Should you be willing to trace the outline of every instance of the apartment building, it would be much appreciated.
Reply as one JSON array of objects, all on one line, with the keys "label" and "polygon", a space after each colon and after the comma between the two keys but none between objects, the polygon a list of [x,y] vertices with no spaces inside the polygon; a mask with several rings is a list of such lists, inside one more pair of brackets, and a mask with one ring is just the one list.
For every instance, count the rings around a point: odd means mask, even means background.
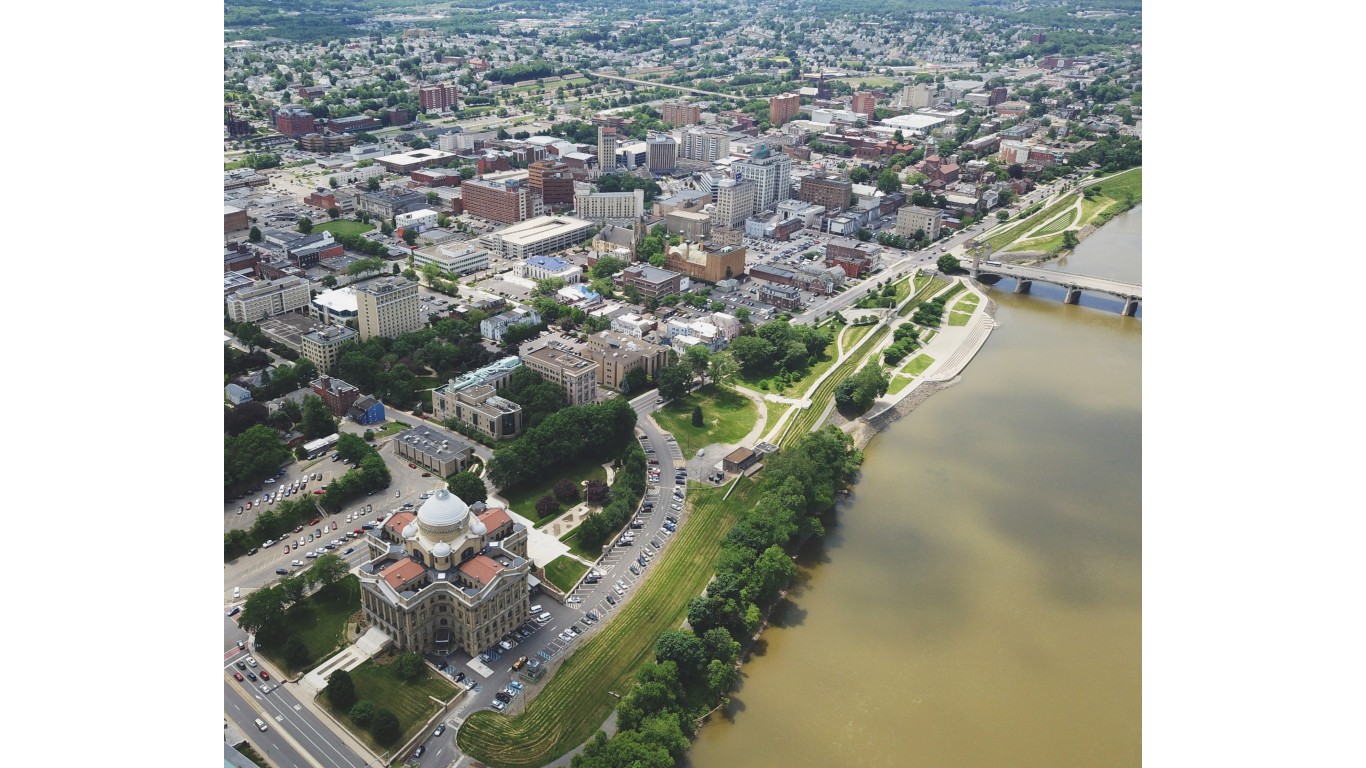
[{"label": "apartment building", "polygon": [[478,384],[460,387],[454,378],[448,383],[433,390],[433,413],[436,418],[443,421],[454,419],[476,430],[494,440],[508,439],[520,434],[524,425],[522,407],[516,403],[497,395],[497,388],[489,384]]},{"label": "apartment building", "polygon": [[342,380],[328,376],[323,376],[310,382],[311,391],[322,399],[334,416],[341,418],[346,416],[350,407],[360,398],[360,389]]},{"label": "apartment building", "polygon": [[463,204],[466,213],[506,224],[513,224],[529,219],[532,209],[532,204],[529,185],[520,180],[495,181],[484,179],[472,179],[464,182],[461,187]]},{"label": "apartment building", "polygon": [[255,321],[268,317],[289,312],[295,312],[308,307],[311,296],[310,282],[305,278],[292,276],[262,282],[233,292],[226,299],[228,315],[234,322]]},{"label": "apartment building", "polygon": [[713,226],[720,228],[732,228],[740,226],[755,213],[758,194],[758,183],[750,179],[723,179],[716,181],[716,200],[711,216]]},{"label": "apartment building", "polygon": [[523,363],[549,381],[561,387],[565,392],[568,405],[583,405],[595,402],[597,397],[598,364],[580,354],[582,347],[555,338],[531,340],[521,347],[519,356]]},{"label": "apartment building", "polygon": [[730,136],[724,132],[696,129],[685,129],[682,133],[682,139],[679,151],[679,158],[702,162],[715,162],[730,155]]},{"label": "apartment building", "polygon": [[575,215],[582,219],[598,221],[615,221],[630,222],[637,221],[645,215],[644,189],[636,189],[628,192],[603,192],[579,193],[574,196]]},{"label": "apartment building", "polygon": [[797,196],[801,201],[822,206],[828,211],[842,210],[849,207],[852,191],[852,182],[835,177],[821,177],[811,176],[801,180]]},{"label": "apartment building", "polygon": [[669,364],[671,350],[667,347],[613,331],[605,330],[588,337],[587,357],[598,365],[597,374],[597,385],[620,389],[627,374],[636,369],[643,369],[648,376],[654,376],[659,369]]},{"label": "apartment building", "polygon": [[661,105],[661,119],[665,124],[676,127],[692,125],[699,123],[701,110],[698,105],[679,102],[666,102]]},{"label": "apartment building", "polygon": [[908,238],[912,237],[916,231],[921,230],[932,241],[940,236],[941,226],[940,212],[936,209],[913,206],[904,206],[898,212],[895,232],[900,236]]},{"label": "apartment building", "polygon": [[421,329],[422,323],[418,293],[418,283],[399,276],[390,276],[354,286],[354,291],[357,303],[357,317],[361,342],[377,336],[389,338]]},{"label": "apartment building", "polygon": [[681,292],[683,275],[678,273],[643,264],[635,264],[618,273],[617,279],[624,289],[633,287],[646,299],[652,298],[657,299],[667,295]]},{"label": "apartment building", "polygon": [[325,328],[305,334],[301,337],[300,352],[302,357],[312,362],[319,372],[328,372],[333,370],[339,359],[338,349],[347,342],[359,337],[357,330],[342,326],[329,325]]},{"label": "apartment building", "polygon": [[800,106],[800,94],[785,94],[769,98],[769,118],[773,127],[778,127],[797,116]]},{"label": "apartment building", "polygon": [[430,111],[453,110],[459,108],[459,88],[453,83],[438,83],[436,84],[423,84],[418,86],[418,96],[420,109],[425,112]]},{"label": "apartment building", "polygon": [[678,153],[678,142],[666,134],[650,134],[646,140],[647,153],[646,168],[653,173],[667,173],[676,169]]}]

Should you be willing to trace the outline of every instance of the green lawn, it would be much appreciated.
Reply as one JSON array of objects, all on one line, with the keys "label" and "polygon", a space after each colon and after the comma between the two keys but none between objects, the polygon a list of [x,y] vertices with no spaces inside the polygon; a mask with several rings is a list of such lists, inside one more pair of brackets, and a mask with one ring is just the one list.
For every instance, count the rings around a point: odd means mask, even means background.
[{"label": "green lawn", "polygon": [[912,378],[897,374],[892,376],[889,383],[888,394],[895,395],[908,386],[913,382]]},{"label": "green lawn", "polygon": [[851,349],[859,343],[876,325],[875,323],[859,326],[848,326],[841,332],[844,336],[843,341],[843,348],[847,350]]},{"label": "green lawn", "polygon": [[1048,252],[1053,250],[1062,246],[1063,238],[1062,234],[1057,234],[1044,237],[1018,241],[1006,248],[1004,252],[1019,251],[1041,251]]},{"label": "green lawn", "polygon": [[588,570],[587,566],[575,559],[563,555],[547,563],[545,570],[546,578],[563,592],[567,593],[575,587],[579,580]]},{"label": "green lawn", "polygon": [[786,403],[766,402],[767,418],[764,427],[764,434],[766,434],[777,425],[785,413],[792,407],[792,403]]},{"label": "green lawn", "polygon": [[926,354],[922,354],[912,358],[904,366],[901,372],[909,376],[917,376],[924,372],[927,368],[935,362],[934,358]]},{"label": "green lawn", "polygon": [[700,594],[713,576],[719,545],[740,511],[755,503],[753,481],[744,478],[726,503],[721,501],[727,487],[705,488],[694,482],[688,496],[692,514],[651,568],[652,574],[635,588],[635,594],[593,635],[573,652],[542,690],[516,718],[485,710],[471,714],[456,736],[462,752],[495,768],[533,768],[545,765],[585,742],[599,729],[630,685],[637,670],[653,657],[654,643],[663,631],[678,627],[686,616],[689,599]]},{"label": "green lawn", "polygon": [[1037,231],[1036,235],[1046,235],[1060,233],[1072,225],[1076,216],[1076,210],[1073,209],[1066,212],[1049,223]]},{"label": "green lawn", "polygon": [[[714,385],[708,385],[683,398],[671,402],[652,415],[661,428],[673,434],[685,458],[690,458],[700,449],[712,443],[736,443],[752,429],[758,418],[758,409],[748,397],[733,390],[719,388]],[[691,416],[695,406],[701,406],[705,427],[693,427]]]},{"label": "green lawn", "polygon": [[911,282],[909,276],[894,284],[895,291],[894,298],[895,302],[899,304],[909,296],[911,292]]},{"label": "green lawn", "polygon": [[334,236],[346,234],[353,235],[358,235],[373,230],[375,225],[361,222],[339,219],[320,224],[315,224],[314,231],[330,231]]},{"label": "green lawn", "polygon": [[409,426],[403,423],[395,421],[387,421],[381,429],[375,430],[376,439],[401,432],[409,428]]},{"label": "green lawn", "polygon": [[583,548],[578,541],[578,528],[559,538],[561,542],[569,546],[571,552],[590,561],[596,561],[602,554],[601,547],[595,552],[591,552]]},{"label": "green lawn", "polygon": [[237,161],[227,162],[224,165],[224,170],[227,171],[234,170],[246,167],[246,160],[235,160]]},{"label": "green lawn", "polygon": [[980,300],[978,295],[974,293],[970,293],[952,307],[954,311],[959,311],[972,312],[978,305]]},{"label": "green lawn", "polygon": [[1127,170],[1099,183],[1102,196],[1115,200],[1122,201],[1126,192],[1131,192],[1140,201],[1142,197],[1142,167],[1138,167]]},{"label": "green lawn", "polygon": [[812,403],[810,407],[792,416],[790,429],[785,429],[783,438],[779,444],[779,448],[789,446],[803,435],[815,429],[826,407],[832,401],[835,389],[842,381],[855,373],[864,364],[864,360],[891,330],[890,326],[883,326],[854,350],[853,354],[844,361],[810,396]]},{"label": "green lawn", "polygon": [[1068,193],[1052,205],[1020,222],[1006,230],[993,236],[988,240],[992,252],[1001,251],[1034,228],[1048,221],[1057,216],[1066,209],[1075,205],[1076,194]]},{"label": "green lawn", "polygon": [[[350,671],[358,701],[369,701],[394,713],[400,724],[402,735],[389,749],[404,743],[413,736],[441,706],[430,697],[448,702],[459,690],[424,665],[422,677],[410,682],[401,681],[391,671],[392,665],[377,663],[393,659],[389,658],[368,660]],[[376,744],[367,731],[355,725],[350,719],[348,712],[339,712],[333,708],[324,692],[316,700],[325,707],[357,737],[376,753],[385,753],[386,747]]]},{"label": "green lawn", "polygon": [[[349,575],[341,580],[318,591],[288,609],[279,623],[263,627],[257,634],[256,646],[262,656],[281,668],[295,671],[308,670],[345,645],[344,629],[348,619],[361,608],[359,580],[353,575]],[[309,651],[309,658],[301,667],[291,668],[279,654],[288,637],[297,637]]]},{"label": "green lawn", "polygon": [[898,317],[908,317],[913,314],[918,305],[944,288],[949,285],[948,281],[942,279],[938,277],[934,277],[927,282],[924,287],[918,289],[913,299],[906,304],[898,313]]},{"label": "green lawn", "polygon": [[[582,459],[547,474],[540,483],[510,489],[500,490],[499,495],[506,499],[513,510],[533,521],[542,522],[549,522],[555,515],[540,520],[535,509],[535,502],[544,495],[552,494],[553,487],[561,479],[569,479],[581,487],[582,481],[596,479],[606,481],[606,471],[600,464],[588,459]],[[568,509],[570,505],[561,504],[559,515]]]},{"label": "green lawn", "polygon": [[970,313],[955,311],[951,311],[949,315],[948,322],[949,326],[966,326],[971,316]]}]

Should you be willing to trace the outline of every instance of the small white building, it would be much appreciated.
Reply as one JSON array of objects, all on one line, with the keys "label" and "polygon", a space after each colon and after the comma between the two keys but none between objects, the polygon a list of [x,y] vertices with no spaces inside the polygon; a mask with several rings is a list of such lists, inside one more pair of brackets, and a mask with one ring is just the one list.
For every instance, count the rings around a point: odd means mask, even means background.
[{"label": "small white building", "polygon": [[532,280],[538,280],[552,278],[559,278],[570,284],[577,283],[582,279],[583,272],[581,268],[561,259],[547,256],[532,256],[517,264],[513,271],[514,275]]},{"label": "small white building", "polygon": [[412,212],[396,214],[395,219],[396,228],[406,230],[413,229],[419,232],[436,227],[439,215],[437,211],[429,209],[420,209]]}]

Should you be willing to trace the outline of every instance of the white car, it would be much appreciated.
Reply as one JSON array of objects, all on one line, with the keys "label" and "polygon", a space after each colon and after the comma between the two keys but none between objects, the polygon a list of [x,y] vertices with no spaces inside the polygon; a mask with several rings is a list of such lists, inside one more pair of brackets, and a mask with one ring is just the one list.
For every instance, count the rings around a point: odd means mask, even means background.
[{"label": "white car", "polygon": [[240,597],[240,587],[234,587],[233,592],[233,598],[236,599]]}]

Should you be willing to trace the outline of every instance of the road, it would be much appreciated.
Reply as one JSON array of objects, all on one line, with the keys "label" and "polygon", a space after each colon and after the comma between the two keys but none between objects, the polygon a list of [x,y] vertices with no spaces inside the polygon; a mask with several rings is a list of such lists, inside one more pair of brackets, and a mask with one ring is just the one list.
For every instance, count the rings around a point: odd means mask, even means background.
[{"label": "road", "polygon": [[[365,768],[366,760],[347,747],[336,734],[293,695],[293,684],[280,685],[274,673],[268,685],[272,688],[269,693],[262,693],[258,687],[263,683],[238,682],[231,676],[236,667],[230,663],[225,666],[225,715],[246,733],[261,737],[258,741],[280,752],[267,754],[274,760],[279,753],[278,765],[314,766],[318,768]],[[269,731],[261,733],[253,722],[258,716],[268,724]]]}]

